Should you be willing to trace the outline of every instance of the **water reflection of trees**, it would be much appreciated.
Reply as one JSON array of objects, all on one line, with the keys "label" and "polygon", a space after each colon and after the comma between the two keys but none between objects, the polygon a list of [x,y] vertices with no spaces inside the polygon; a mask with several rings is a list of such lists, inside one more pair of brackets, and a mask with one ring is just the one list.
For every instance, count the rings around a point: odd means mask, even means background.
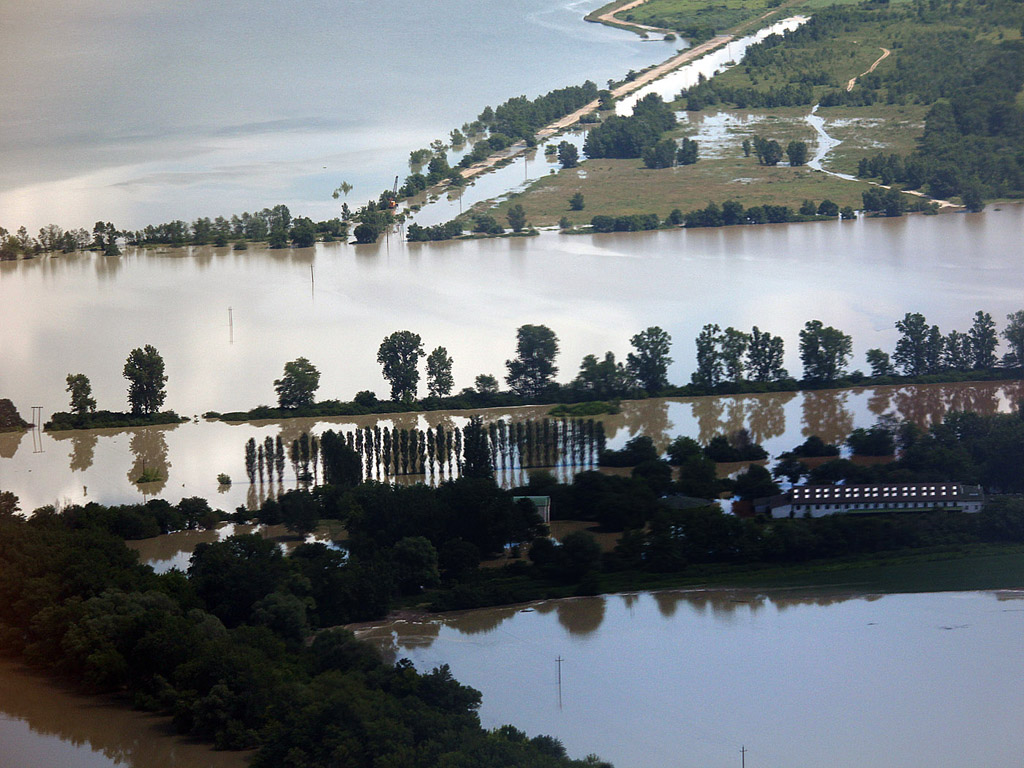
[{"label": "water reflection of trees", "polygon": [[6,459],[10,459],[14,457],[26,432],[12,432],[0,434],[0,458]]},{"label": "water reflection of trees", "polygon": [[817,435],[828,443],[843,442],[853,429],[853,416],[847,405],[849,390],[826,390],[824,391],[804,391],[803,396],[803,404],[802,433],[804,437]]},{"label": "water reflection of trees", "polygon": [[631,437],[642,434],[651,438],[659,449],[664,449],[673,438],[671,431],[675,426],[669,417],[669,402],[663,399],[650,399],[625,402],[621,405],[621,417],[623,426],[628,430]]},{"label": "water reflection of trees", "polygon": [[698,426],[698,441],[706,445],[712,438],[721,433],[721,418],[724,411],[724,398],[718,397],[700,397],[691,402],[692,415]]},{"label": "water reflection of trees", "polygon": [[71,452],[69,453],[70,467],[71,471],[85,471],[93,465],[95,448],[99,437],[93,432],[79,432],[70,436]]},{"label": "water reflection of trees", "polygon": [[150,428],[138,429],[131,434],[129,448],[134,457],[132,468],[128,472],[128,480],[135,485],[144,472],[158,475],[158,479],[138,485],[147,496],[162,492],[167,483],[168,473],[171,466],[168,457],[168,447],[165,436],[166,428]]},{"label": "water reflection of trees", "polygon": [[556,608],[558,621],[572,636],[586,636],[597,630],[603,621],[607,602],[603,596],[584,598],[573,598],[557,601]]},{"label": "water reflection of trees", "polygon": [[785,406],[796,397],[796,392],[784,392],[752,397],[749,401],[747,420],[747,427],[754,441],[758,443],[783,435],[786,429]]},{"label": "water reflection of trees", "polygon": [[881,387],[873,389],[867,400],[867,407],[876,417],[880,417],[888,411],[891,404],[893,392],[892,388],[888,387]]},{"label": "water reflection of trees", "polygon": [[494,630],[501,624],[513,617],[522,610],[519,606],[504,606],[498,607],[474,610],[446,616],[444,620],[445,625],[457,630],[461,633],[469,635],[485,634]]}]

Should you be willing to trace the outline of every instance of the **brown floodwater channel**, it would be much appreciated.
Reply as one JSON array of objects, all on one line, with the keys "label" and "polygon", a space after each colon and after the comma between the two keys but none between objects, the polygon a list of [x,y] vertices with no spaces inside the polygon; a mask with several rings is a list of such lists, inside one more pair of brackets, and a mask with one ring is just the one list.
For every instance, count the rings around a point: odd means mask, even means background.
[{"label": "brown floodwater channel", "polygon": [[955,768],[1020,764],[1021,724],[1024,720],[1024,591],[877,595],[693,590],[626,594],[556,600],[398,621],[358,631],[394,658],[407,657],[422,671],[447,663],[458,680],[483,691],[482,722],[488,728],[511,722],[532,736],[543,733],[560,738],[573,758],[594,752],[621,768],[731,768],[741,763],[740,747],[746,747],[746,765],[762,768],[829,766],[836,768]]},{"label": "brown floodwater channel", "polygon": [[82,696],[9,661],[0,661],[0,764],[5,768],[112,768],[119,765],[128,768],[242,768],[247,764],[246,753],[214,751],[207,745],[192,742],[175,735],[169,719],[132,711],[122,702],[114,699]]}]

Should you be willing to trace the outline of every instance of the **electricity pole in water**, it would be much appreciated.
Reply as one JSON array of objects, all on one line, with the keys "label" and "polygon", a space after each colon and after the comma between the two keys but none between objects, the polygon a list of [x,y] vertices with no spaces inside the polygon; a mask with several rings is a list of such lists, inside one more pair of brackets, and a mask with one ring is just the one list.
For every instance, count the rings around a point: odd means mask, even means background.
[{"label": "electricity pole in water", "polygon": [[558,671],[557,675],[558,693],[558,698],[559,708],[561,711],[562,705],[562,690],[561,669],[561,665],[564,660],[560,655],[556,659],[557,667]]},{"label": "electricity pole in water", "polygon": [[745,745],[741,747],[741,768],[745,768],[745,754],[747,750],[745,749]]}]

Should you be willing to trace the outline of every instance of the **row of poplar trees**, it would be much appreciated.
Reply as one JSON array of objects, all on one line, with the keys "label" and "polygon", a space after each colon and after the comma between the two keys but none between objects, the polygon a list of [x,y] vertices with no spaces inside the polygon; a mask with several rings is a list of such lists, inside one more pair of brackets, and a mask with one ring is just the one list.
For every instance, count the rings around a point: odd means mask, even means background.
[{"label": "row of poplar trees", "polygon": [[[596,465],[600,454],[605,448],[606,438],[603,422],[592,420],[541,418],[513,422],[500,420],[477,426],[477,439],[489,459],[492,471],[555,466],[583,467]],[[432,429],[401,429],[384,426],[365,427],[338,433],[336,438],[361,459],[363,479],[380,480],[401,475],[432,475],[437,479],[462,474],[466,457],[464,449],[473,425],[448,427],[440,424]],[[289,463],[300,482],[317,484],[319,476],[318,461],[322,453],[320,438],[304,433],[289,446],[286,454],[281,437],[266,437],[261,444],[251,437],[245,447],[246,470],[251,483],[273,481],[283,482],[284,467]]]}]

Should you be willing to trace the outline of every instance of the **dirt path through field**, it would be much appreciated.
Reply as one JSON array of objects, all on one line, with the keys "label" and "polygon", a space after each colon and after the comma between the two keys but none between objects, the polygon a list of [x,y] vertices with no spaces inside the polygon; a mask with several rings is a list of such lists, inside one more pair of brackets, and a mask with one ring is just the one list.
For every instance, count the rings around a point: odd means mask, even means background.
[{"label": "dirt path through field", "polygon": [[880,63],[891,54],[891,50],[881,47],[883,54],[876,60],[875,60],[867,70],[859,75],[850,79],[846,87],[846,91],[849,92],[853,89],[856,83],[857,79],[873,72]]}]

